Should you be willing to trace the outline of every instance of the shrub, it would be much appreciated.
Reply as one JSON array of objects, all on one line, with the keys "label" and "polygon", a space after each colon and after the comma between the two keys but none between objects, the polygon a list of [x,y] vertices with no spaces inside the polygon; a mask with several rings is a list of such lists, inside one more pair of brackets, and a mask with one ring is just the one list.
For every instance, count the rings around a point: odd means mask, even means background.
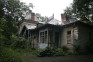
[{"label": "shrub", "polygon": [[35,49],[33,50],[32,48],[29,48],[25,49],[13,49],[21,55],[26,56],[38,56],[40,51],[39,51]]},{"label": "shrub", "polygon": [[11,40],[12,44],[11,42],[11,47],[15,49],[16,48],[27,48],[28,47],[28,43],[26,39],[23,38],[18,36],[12,35]]},{"label": "shrub", "polygon": [[68,52],[69,50],[70,49],[66,46],[62,46],[62,48],[64,52]]},{"label": "shrub", "polygon": [[62,48],[52,47],[47,47],[46,49],[40,52],[39,56],[43,57],[48,56],[48,57],[55,56],[63,56],[67,55],[66,52],[64,52]]},{"label": "shrub", "polygon": [[73,46],[73,50],[74,54],[80,54],[80,41],[79,40],[75,40]]},{"label": "shrub", "polygon": [[54,56],[65,56],[66,55],[62,48],[57,48],[55,52]]},{"label": "shrub", "polygon": [[1,47],[0,48],[0,62],[22,62],[22,60],[18,55],[16,52],[9,48]]},{"label": "shrub", "polygon": [[53,56],[54,52],[55,54],[55,49],[52,47],[47,47],[45,50],[40,52],[39,56]]}]

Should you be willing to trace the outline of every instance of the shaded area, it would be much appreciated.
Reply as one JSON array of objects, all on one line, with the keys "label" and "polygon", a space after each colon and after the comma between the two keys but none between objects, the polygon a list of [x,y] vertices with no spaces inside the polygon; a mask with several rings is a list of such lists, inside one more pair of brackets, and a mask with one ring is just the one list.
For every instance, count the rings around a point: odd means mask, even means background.
[{"label": "shaded area", "polygon": [[30,60],[36,62],[93,62],[93,55],[79,55],[77,56],[68,56],[56,57],[40,57],[28,56],[21,56],[25,59]]}]

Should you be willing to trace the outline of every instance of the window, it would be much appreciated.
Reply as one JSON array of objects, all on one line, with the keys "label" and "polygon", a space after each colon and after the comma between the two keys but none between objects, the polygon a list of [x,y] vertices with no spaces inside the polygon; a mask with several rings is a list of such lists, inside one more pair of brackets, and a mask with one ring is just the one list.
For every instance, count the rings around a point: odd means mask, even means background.
[{"label": "window", "polygon": [[45,30],[41,32],[40,33],[40,42],[43,43],[47,42],[47,31]]},{"label": "window", "polygon": [[71,44],[71,31],[67,31],[67,44]]},{"label": "window", "polygon": [[67,31],[67,35],[71,35],[71,31]]}]

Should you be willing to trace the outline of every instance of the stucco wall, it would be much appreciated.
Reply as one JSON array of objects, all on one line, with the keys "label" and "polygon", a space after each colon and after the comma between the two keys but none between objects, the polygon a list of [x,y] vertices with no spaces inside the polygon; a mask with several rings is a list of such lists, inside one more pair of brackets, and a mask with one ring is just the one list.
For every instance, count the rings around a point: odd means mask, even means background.
[{"label": "stucco wall", "polygon": [[[63,28],[62,31],[61,42],[61,46],[69,46],[67,47],[72,48],[73,40],[73,27],[65,27],[67,28]],[[67,44],[67,31],[71,31],[71,44]]]},{"label": "stucco wall", "polygon": [[[70,48],[71,50],[73,47],[74,41],[78,39],[78,27],[76,26],[72,27],[74,26],[69,26],[71,27],[66,27],[62,29],[61,42],[61,47],[64,46],[66,46]],[[67,31],[71,31],[71,44],[68,44],[67,41]]]},{"label": "stucco wall", "polygon": [[[80,45],[80,47],[81,51],[85,51],[86,49],[87,41],[88,43],[90,39],[88,38],[90,38],[89,34],[91,31],[91,38],[93,42],[93,29],[90,27],[88,26],[78,25],[76,26],[71,26],[63,28],[62,30],[61,43],[61,47],[64,46],[68,46],[69,48],[73,48],[74,41],[75,43],[76,41],[74,40],[77,40],[77,43],[81,44]],[[71,29],[71,44],[67,44],[67,31],[70,31]]]}]

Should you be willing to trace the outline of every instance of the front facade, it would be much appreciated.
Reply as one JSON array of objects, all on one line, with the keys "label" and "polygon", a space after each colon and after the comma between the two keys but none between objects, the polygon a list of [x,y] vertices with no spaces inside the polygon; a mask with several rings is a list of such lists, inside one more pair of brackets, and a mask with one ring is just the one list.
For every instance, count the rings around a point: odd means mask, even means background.
[{"label": "front facade", "polygon": [[66,46],[72,49],[74,44],[75,43],[79,43],[80,46],[82,51],[85,50],[86,46],[86,43],[92,40],[93,40],[93,26],[91,26],[87,24],[80,21],[74,21],[76,22],[69,23],[62,25],[56,25],[50,24],[46,23],[48,24],[43,24],[36,22],[28,22],[31,23],[27,25],[27,24],[23,26],[23,27],[20,32],[20,35],[29,40],[29,42],[31,46],[31,47],[36,48],[46,48],[48,46],[54,46],[59,47]]}]

